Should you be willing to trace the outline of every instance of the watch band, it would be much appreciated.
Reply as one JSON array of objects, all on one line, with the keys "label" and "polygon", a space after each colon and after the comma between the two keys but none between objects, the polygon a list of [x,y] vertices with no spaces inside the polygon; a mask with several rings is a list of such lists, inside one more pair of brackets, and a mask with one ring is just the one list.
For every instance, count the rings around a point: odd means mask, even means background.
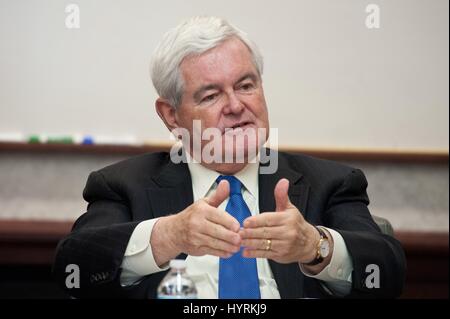
[{"label": "watch band", "polygon": [[317,245],[317,249],[316,258],[312,261],[308,263],[305,263],[305,265],[309,266],[313,266],[321,263],[324,259],[321,255],[320,253],[320,249],[321,245],[324,240],[328,240],[328,238],[326,234],[320,227],[314,226],[319,233],[320,235],[320,239]]}]

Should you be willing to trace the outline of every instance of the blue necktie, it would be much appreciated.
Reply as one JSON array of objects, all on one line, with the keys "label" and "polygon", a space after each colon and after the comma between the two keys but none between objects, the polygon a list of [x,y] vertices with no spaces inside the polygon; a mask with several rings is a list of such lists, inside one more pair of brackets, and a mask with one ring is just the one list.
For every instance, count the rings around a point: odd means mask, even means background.
[{"label": "blue necktie", "polygon": [[[242,255],[242,248],[236,253],[229,258],[220,258],[219,269],[219,299],[260,299],[260,294],[256,260],[255,258],[244,258]],[[230,186],[230,194],[229,201],[225,210],[238,220],[241,226],[243,226],[243,222],[246,218],[251,216],[250,211],[244,200],[241,192],[242,184],[235,176],[221,176],[217,177],[217,183],[224,179],[228,181]]]}]

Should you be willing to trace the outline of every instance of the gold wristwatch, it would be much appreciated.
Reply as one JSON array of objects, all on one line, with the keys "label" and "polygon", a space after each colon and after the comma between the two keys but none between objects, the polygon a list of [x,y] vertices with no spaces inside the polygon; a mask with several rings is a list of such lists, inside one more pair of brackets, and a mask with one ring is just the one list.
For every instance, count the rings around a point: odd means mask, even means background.
[{"label": "gold wristwatch", "polygon": [[329,255],[330,251],[330,244],[329,239],[327,235],[324,230],[323,231],[320,227],[314,226],[316,228],[320,235],[320,239],[317,245],[316,258],[312,261],[308,263],[304,264],[310,266],[316,265],[320,263]]}]

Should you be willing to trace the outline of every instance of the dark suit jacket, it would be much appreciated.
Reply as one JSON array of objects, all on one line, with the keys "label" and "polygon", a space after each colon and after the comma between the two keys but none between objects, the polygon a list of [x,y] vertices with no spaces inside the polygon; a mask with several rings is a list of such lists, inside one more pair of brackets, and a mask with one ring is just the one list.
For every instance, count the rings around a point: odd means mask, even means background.
[{"label": "dark suit jacket", "polygon": [[[80,288],[66,289],[74,297],[110,297],[155,298],[157,286],[167,272],[161,272],[147,276],[137,285],[124,288],[120,285],[121,265],[129,239],[137,224],[144,220],[177,213],[193,203],[191,178],[187,164],[174,164],[166,152],[138,156],[107,167],[90,174],[83,195],[88,204],[87,212],[76,221],[70,234],[59,243],[53,269],[54,276],[65,290],[66,268],[67,264],[77,264],[80,269]],[[349,297],[396,297],[401,293],[405,275],[405,257],[399,242],[392,237],[382,234],[372,218],[367,207],[369,200],[366,192],[367,182],[362,171],[333,162],[301,155],[279,154],[278,172],[270,175],[259,174],[259,206],[261,212],[275,211],[273,192],[278,179],[287,178],[290,182],[289,197],[310,224],[331,227],[342,235],[353,261],[352,291]],[[328,296],[317,280],[303,276],[297,263],[280,264],[270,260],[269,263],[282,298],[321,297]],[[366,267],[371,264],[378,265],[380,272],[380,287],[371,289],[365,286],[366,277],[372,272],[366,272]]]}]

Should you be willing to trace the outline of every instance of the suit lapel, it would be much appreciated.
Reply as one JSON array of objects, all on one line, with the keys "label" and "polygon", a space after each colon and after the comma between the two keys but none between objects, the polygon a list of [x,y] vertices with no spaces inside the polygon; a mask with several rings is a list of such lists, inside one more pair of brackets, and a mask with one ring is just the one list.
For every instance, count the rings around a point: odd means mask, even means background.
[{"label": "suit lapel", "polygon": [[154,218],[176,213],[184,209],[188,206],[193,203],[192,182],[187,164],[183,163],[175,164],[169,160],[165,167],[161,170],[160,174],[153,178],[154,186],[148,188],[147,193]]},{"label": "suit lapel", "polygon": [[302,175],[294,170],[288,169],[279,169],[275,174],[259,174],[259,204],[261,213],[266,212],[275,211],[276,205],[274,195],[274,190],[277,183],[281,178],[285,178],[289,180],[289,189],[288,193],[290,201],[295,205],[304,216],[306,216],[306,208],[309,191],[309,185],[302,181]]},{"label": "suit lapel", "polygon": [[[288,193],[291,202],[296,206],[306,219],[306,210],[309,191],[309,185],[302,178],[302,174],[290,167],[283,157],[278,154],[278,168],[276,172],[272,174],[259,174],[259,201],[260,213],[275,211],[276,204],[273,193],[276,184],[281,178],[285,178],[289,180],[289,189]],[[299,268],[298,263],[286,264],[281,264],[269,259],[269,263],[279,290],[281,298],[300,298],[303,294],[303,283],[304,277]]]},{"label": "suit lapel", "polygon": [[[306,209],[309,192],[309,185],[303,178],[302,173],[296,170],[289,165],[284,157],[278,153],[275,153],[278,158],[278,168],[274,174],[259,174],[259,205],[261,213],[265,212],[274,211],[276,207],[274,195],[274,190],[276,185],[280,179],[285,178],[289,180],[289,188],[288,193],[290,201],[298,208],[305,218],[307,213]],[[261,164],[261,166],[266,166],[271,165],[268,163],[266,164]],[[271,152],[276,152],[272,150]]]}]

